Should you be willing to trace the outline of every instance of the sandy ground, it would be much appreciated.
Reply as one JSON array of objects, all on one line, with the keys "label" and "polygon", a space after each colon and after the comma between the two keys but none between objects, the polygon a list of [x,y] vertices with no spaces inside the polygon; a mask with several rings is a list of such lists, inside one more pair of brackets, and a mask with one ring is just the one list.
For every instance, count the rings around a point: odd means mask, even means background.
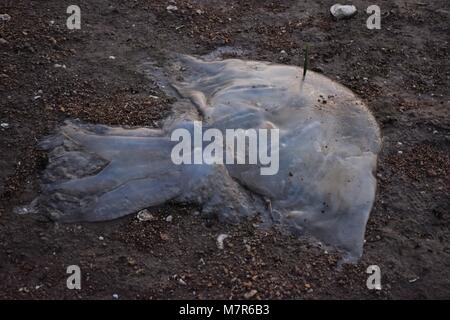
[{"label": "sandy ground", "polygon": [[[177,0],[178,12],[167,13],[168,1],[152,0],[121,1],[115,0],[77,0],[82,12],[82,29],[70,31],[66,27],[66,9],[72,2],[57,0],[1,0],[0,13],[8,13],[12,20],[0,22],[0,110],[0,122],[9,124],[0,130],[0,298],[26,299],[85,298],[112,299],[114,293],[120,298],[281,298],[343,298],[395,299],[450,298],[450,200],[449,33],[450,5],[447,0],[420,1],[380,0],[369,2],[382,8],[382,30],[367,30],[366,1],[352,1],[360,12],[349,20],[334,22],[327,11],[334,1],[281,0],[277,1],[235,1]],[[311,68],[351,88],[365,100],[382,128],[383,146],[379,161],[377,199],[367,227],[364,256],[357,265],[346,265],[341,271],[335,267],[339,257],[307,242],[273,230],[256,230],[251,221],[238,225],[224,225],[215,220],[197,217],[200,208],[185,204],[172,204],[150,209],[156,221],[139,222],[134,215],[106,223],[61,225],[50,222],[37,215],[16,215],[13,207],[30,201],[39,193],[38,178],[45,164],[45,155],[36,150],[36,142],[70,117],[98,123],[157,127],[170,110],[173,102],[142,70],[142,65],[149,62],[164,66],[169,53],[205,54],[220,47],[229,46],[239,49],[241,58],[301,65],[304,45],[310,46]],[[82,268],[82,290],[75,291],[66,289],[66,266],[77,264]],[[372,264],[380,265],[382,275],[382,291],[367,290],[365,269]],[[219,233],[228,233],[224,250],[217,250],[216,238]],[[171,223],[164,219],[169,215],[174,216]]]}]

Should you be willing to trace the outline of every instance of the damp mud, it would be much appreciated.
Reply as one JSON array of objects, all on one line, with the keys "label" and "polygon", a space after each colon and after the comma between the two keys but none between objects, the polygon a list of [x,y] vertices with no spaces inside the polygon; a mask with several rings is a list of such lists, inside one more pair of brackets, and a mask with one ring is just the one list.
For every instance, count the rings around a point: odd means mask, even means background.
[{"label": "damp mud", "polygon": [[[42,194],[35,203],[39,210],[62,222],[97,221],[110,220],[170,201],[194,203],[201,206],[203,215],[215,215],[225,221],[231,221],[258,216],[265,225],[275,223],[297,234],[306,234],[342,250],[354,258],[361,257],[366,223],[374,201],[376,186],[374,175],[380,144],[380,132],[375,120],[363,102],[348,89],[322,75],[309,71],[302,80],[303,68],[263,62],[234,59],[206,61],[189,56],[179,56],[177,61],[170,69],[182,72],[171,83],[181,98],[172,115],[161,129],[115,127],[68,122],[54,135],[42,141],[40,147],[49,152],[49,163],[43,175]],[[279,143],[267,153],[278,153],[279,169],[275,174],[263,175],[260,164],[215,163],[211,164],[175,164],[171,155],[175,143],[170,134],[181,127],[194,135],[194,121],[201,120],[204,130],[214,129],[224,132],[230,129],[279,129]],[[188,153],[196,152],[193,147]]]}]

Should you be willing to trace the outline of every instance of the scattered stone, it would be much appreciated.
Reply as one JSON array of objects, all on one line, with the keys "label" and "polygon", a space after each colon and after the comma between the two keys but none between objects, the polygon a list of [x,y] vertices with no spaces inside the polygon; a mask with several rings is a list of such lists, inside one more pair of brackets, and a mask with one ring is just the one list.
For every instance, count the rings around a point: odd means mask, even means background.
[{"label": "scattered stone", "polygon": [[131,257],[128,257],[127,260],[128,265],[132,266],[136,265],[136,261]]},{"label": "scattered stone", "polygon": [[115,293],[115,294],[112,295],[113,299],[117,299],[115,300],[119,299],[119,295]]},{"label": "scattered stone", "polygon": [[399,150],[398,153],[399,155],[403,154],[403,151]]},{"label": "scattered stone", "polygon": [[147,210],[149,209],[143,209],[145,210],[141,210],[137,215],[137,219],[141,222],[147,221],[151,221],[155,220],[154,216]]},{"label": "scattered stone", "polygon": [[201,15],[205,12],[199,9],[197,9],[196,12],[197,14]]},{"label": "scattered stone", "polygon": [[2,123],[0,124],[1,128],[5,129],[9,128],[10,125],[7,123]]},{"label": "scattered stone", "polygon": [[174,5],[171,5],[167,6],[166,10],[169,12],[177,11],[178,9],[178,7]]},{"label": "scattered stone", "polygon": [[35,203],[33,203],[27,206],[22,206],[14,208],[13,212],[16,214],[20,215],[24,215],[37,213],[37,209],[35,205]]},{"label": "scattered stone", "polygon": [[173,221],[173,217],[174,216],[171,215],[167,216],[165,220],[167,221],[165,222],[169,222],[169,223]]},{"label": "scattered stone", "polygon": [[57,68],[64,68],[65,70],[66,66],[67,65],[62,64],[64,65],[58,64],[54,64],[54,67]]},{"label": "scattered stone", "polygon": [[223,250],[224,248],[224,243],[223,243],[225,239],[229,237],[229,235],[225,234],[220,234],[217,238],[217,245],[218,249]]},{"label": "scattered stone", "polygon": [[418,277],[408,280],[409,283],[414,283],[420,279],[420,277]]},{"label": "scattered stone", "polygon": [[180,284],[185,286],[188,284],[181,278],[179,278],[178,281]]},{"label": "scattered stone", "polygon": [[356,7],[353,5],[348,5],[334,4],[330,9],[331,14],[338,20],[343,19],[349,18],[355,15],[357,11]]},{"label": "scattered stone", "polygon": [[111,55],[110,57],[109,55],[109,59],[114,60],[116,59],[116,57]]},{"label": "scattered stone", "polygon": [[7,14],[0,14],[0,21],[9,21],[11,18],[11,16]]},{"label": "scattered stone", "polygon": [[246,299],[250,299],[254,297],[257,293],[257,290],[254,289],[244,294],[244,298]]},{"label": "scattered stone", "polygon": [[103,242],[104,238],[103,236],[99,236],[98,238],[101,242],[102,240]]},{"label": "scattered stone", "polygon": [[161,240],[166,241],[170,238],[169,237],[166,233],[160,233],[160,236]]}]

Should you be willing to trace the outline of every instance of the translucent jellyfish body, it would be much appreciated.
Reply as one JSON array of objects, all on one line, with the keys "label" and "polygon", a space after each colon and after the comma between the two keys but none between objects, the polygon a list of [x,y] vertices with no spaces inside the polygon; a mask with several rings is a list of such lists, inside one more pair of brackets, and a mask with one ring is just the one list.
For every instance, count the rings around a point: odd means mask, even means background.
[{"label": "translucent jellyfish body", "polygon": [[[184,55],[179,61],[184,71],[172,83],[183,103],[174,104],[174,116],[160,129],[114,127],[68,122],[54,135],[41,142],[41,147],[49,152],[49,163],[43,175],[42,195],[37,199],[39,210],[62,222],[110,220],[171,200],[194,202],[201,205],[204,214],[213,214],[224,220],[238,220],[259,215],[265,222],[275,223],[292,231],[311,236],[325,243],[339,248],[356,258],[362,254],[365,228],[375,197],[376,181],[373,174],[380,146],[379,129],[374,118],[362,101],[349,90],[324,76],[308,71],[306,78],[302,81],[303,70],[298,67],[234,59],[218,61],[205,61]],[[261,175],[261,164],[174,164],[171,154],[177,141],[171,141],[171,132],[182,127],[193,134],[194,121],[202,121],[203,130],[214,128],[224,133],[227,129],[252,129],[275,128],[279,130],[279,169],[275,175]]]}]

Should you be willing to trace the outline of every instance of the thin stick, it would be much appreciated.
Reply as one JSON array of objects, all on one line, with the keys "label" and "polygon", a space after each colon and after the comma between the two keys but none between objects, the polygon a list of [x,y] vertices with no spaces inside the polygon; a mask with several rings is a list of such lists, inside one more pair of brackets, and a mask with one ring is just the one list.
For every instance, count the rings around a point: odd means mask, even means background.
[{"label": "thin stick", "polygon": [[304,81],[306,76],[307,71],[309,64],[309,47],[307,43],[305,46],[304,53],[304,57],[303,72],[303,76],[302,81]]}]

